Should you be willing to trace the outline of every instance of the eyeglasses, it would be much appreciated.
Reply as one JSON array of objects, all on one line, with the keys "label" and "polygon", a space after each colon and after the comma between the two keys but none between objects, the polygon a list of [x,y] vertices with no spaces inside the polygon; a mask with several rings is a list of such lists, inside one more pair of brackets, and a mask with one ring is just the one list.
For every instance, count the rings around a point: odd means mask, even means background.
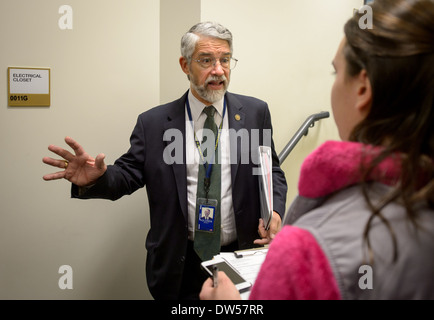
[{"label": "eyeglasses", "polygon": [[[193,59],[193,61],[197,62],[202,67],[206,69],[212,67],[210,66],[215,67],[217,60],[216,58],[212,57],[203,57],[199,59]],[[224,57],[218,59],[220,64],[222,68],[233,70],[236,66],[238,60],[234,58]]]}]

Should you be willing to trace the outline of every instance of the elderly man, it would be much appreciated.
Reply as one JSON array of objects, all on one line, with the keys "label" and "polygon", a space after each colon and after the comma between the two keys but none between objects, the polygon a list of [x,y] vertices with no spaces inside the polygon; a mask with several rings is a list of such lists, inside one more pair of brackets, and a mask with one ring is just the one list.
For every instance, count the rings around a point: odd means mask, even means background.
[{"label": "elderly man", "polygon": [[[182,37],[180,65],[190,82],[190,89],[178,100],[162,105],[140,114],[130,139],[131,148],[111,165],[104,164],[104,154],[99,154],[95,159],[89,156],[79,144],[69,137],[64,140],[74,150],[75,155],[60,147],[50,145],[49,150],[61,156],[62,160],[45,157],[43,163],[66,169],[60,172],[45,175],[44,180],[66,179],[72,183],[72,197],[83,199],[100,198],[115,200],[146,186],[149,202],[151,227],[146,239],[147,259],[146,273],[149,290],[155,299],[197,299],[206,274],[200,269],[200,263],[223,251],[232,251],[268,243],[280,229],[281,217],[285,210],[287,185],[277,157],[271,135],[272,129],[270,115],[267,104],[260,100],[227,92],[231,71],[235,67],[237,60],[233,58],[232,33],[220,24],[207,22],[195,25]],[[260,217],[259,180],[255,170],[258,166],[254,156],[257,151],[253,146],[268,144],[272,147],[273,196],[274,210],[270,227],[266,230]],[[212,219],[203,219],[205,209],[214,213]],[[181,137],[181,144],[177,139],[177,132]],[[174,158],[171,151],[179,152]]]}]

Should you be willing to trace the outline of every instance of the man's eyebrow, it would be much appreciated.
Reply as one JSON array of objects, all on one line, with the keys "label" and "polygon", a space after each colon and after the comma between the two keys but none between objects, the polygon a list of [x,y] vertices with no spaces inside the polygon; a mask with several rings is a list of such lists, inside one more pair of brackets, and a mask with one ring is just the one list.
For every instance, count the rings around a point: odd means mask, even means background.
[{"label": "man's eyebrow", "polygon": [[[214,56],[214,54],[212,53],[203,52],[199,53],[199,56]],[[232,54],[229,52],[225,52],[224,54],[223,52],[221,56],[229,56]]]}]

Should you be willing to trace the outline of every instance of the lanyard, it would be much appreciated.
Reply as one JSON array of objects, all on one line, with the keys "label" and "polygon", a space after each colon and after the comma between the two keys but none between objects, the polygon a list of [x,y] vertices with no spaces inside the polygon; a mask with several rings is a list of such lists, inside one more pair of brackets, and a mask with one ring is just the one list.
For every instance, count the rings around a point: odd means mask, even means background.
[{"label": "lanyard", "polygon": [[212,170],[212,166],[215,155],[215,152],[218,146],[220,139],[223,123],[224,118],[226,110],[226,101],[224,98],[224,106],[223,111],[222,120],[219,127],[218,132],[215,143],[214,153],[212,156],[210,163],[206,163],[205,158],[202,151],[201,145],[196,135],[194,128],[190,105],[189,103],[189,99],[187,97],[186,102],[186,106],[189,119],[190,123],[191,123],[194,135],[196,146],[198,150],[203,164],[205,169],[205,177],[204,182],[205,190],[206,194],[208,194],[210,183],[210,179]]}]

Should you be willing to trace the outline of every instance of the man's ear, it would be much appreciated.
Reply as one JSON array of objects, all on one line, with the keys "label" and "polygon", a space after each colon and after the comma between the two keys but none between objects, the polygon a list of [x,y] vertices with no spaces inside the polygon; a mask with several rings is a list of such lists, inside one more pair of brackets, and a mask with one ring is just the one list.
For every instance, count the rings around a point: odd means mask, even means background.
[{"label": "man's ear", "polygon": [[182,57],[180,57],[179,60],[180,65],[182,70],[185,74],[189,75],[190,73],[188,62],[186,58]]},{"label": "man's ear", "polygon": [[363,68],[357,77],[357,93],[356,108],[365,118],[369,114],[372,103],[372,89],[369,77],[366,70]]}]

